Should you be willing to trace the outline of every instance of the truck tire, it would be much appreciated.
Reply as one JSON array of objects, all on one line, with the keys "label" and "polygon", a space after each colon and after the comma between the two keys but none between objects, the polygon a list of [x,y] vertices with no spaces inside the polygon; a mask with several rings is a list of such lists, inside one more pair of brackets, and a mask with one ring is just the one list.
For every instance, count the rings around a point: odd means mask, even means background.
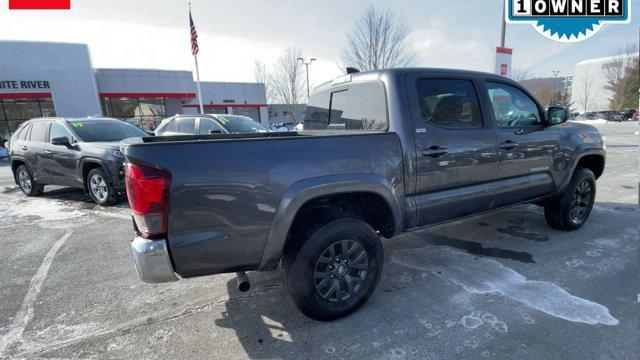
[{"label": "truck tire", "polygon": [[295,239],[300,246],[285,257],[286,279],[287,290],[296,306],[307,316],[315,320],[328,321],[347,316],[362,306],[374,292],[382,271],[383,263],[383,248],[378,234],[364,221],[354,218],[343,218],[331,221],[308,232],[303,231],[297,236],[305,236],[307,239]]},{"label": "truck tire", "polygon": [[16,172],[16,178],[19,186],[21,190],[25,195],[30,197],[35,196],[41,195],[44,189],[44,185],[35,182],[31,171],[28,166],[23,164],[19,166]]},{"label": "truck tire", "polygon": [[86,180],[86,186],[89,194],[93,201],[99,205],[106,206],[115,203],[117,200],[117,195],[104,172],[101,168],[94,168],[88,173]]},{"label": "truck tire", "polygon": [[544,209],[546,221],[552,227],[560,230],[569,231],[580,228],[586,221],[589,216],[594,204],[596,192],[596,180],[592,171],[586,168],[577,168],[575,171],[569,184],[563,193],[547,202]]}]

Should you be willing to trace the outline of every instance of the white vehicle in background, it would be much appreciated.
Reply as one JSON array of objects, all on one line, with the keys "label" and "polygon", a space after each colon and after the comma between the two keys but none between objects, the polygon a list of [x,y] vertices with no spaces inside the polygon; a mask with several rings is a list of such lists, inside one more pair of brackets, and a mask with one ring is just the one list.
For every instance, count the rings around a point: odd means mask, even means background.
[{"label": "white vehicle in background", "polygon": [[153,133],[157,136],[178,135],[217,134],[233,134],[262,133],[269,132],[268,128],[256,121],[246,116],[219,114],[205,114],[201,115],[178,115],[163,120]]}]

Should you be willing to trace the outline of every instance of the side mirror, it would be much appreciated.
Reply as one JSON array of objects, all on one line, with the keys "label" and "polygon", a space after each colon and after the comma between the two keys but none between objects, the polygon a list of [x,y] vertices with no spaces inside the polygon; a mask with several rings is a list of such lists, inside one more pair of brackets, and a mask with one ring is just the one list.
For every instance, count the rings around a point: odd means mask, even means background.
[{"label": "side mirror", "polygon": [[217,129],[211,129],[213,130],[209,130],[209,134],[222,134],[223,132],[221,130]]},{"label": "side mirror", "polygon": [[549,107],[547,113],[547,117],[549,125],[555,125],[563,123],[567,121],[569,116],[568,117],[568,112],[566,108],[562,107]]},{"label": "side mirror", "polygon": [[60,145],[68,147],[72,146],[71,145],[67,137],[55,137],[57,138],[52,138],[50,142],[54,145]]}]

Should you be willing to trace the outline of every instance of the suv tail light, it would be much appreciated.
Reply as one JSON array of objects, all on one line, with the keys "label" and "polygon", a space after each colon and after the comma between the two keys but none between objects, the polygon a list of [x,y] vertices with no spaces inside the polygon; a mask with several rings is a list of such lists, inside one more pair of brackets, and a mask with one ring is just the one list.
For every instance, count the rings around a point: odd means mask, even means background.
[{"label": "suv tail light", "polygon": [[134,220],[139,231],[146,237],[162,235],[166,235],[168,228],[168,212],[170,196],[171,180],[171,174],[165,171],[150,167],[137,164],[128,163],[125,167],[126,189],[128,199],[133,215]]}]

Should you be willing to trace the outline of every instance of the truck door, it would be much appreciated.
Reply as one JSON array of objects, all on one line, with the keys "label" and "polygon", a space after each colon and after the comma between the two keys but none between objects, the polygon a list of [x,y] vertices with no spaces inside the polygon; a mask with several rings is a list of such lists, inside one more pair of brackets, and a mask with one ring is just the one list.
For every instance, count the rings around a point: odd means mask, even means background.
[{"label": "truck door", "polygon": [[474,79],[461,77],[432,78],[409,74],[407,81],[416,150],[416,190],[414,200],[416,211],[416,226],[424,226],[462,217],[490,209],[493,205],[495,193],[495,181],[497,177],[497,159],[496,136],[489,121],[484,117],[477,90],[478,85]]},{"label": "truck door", "polygon": [[495,130],[498,142],[499,162],[498,166],[499,180],[496,184],[496,206],[503,206],[536,198],[551,193],[555,187],[552,175],[555,160],[561,163],[562,155],[560,144],[560,134],[552,127],[545,126],[543,111],[531,97],[521,90],[511,84],[486,81],[485,85],[491,108],[491,116],[495,125]]}]

